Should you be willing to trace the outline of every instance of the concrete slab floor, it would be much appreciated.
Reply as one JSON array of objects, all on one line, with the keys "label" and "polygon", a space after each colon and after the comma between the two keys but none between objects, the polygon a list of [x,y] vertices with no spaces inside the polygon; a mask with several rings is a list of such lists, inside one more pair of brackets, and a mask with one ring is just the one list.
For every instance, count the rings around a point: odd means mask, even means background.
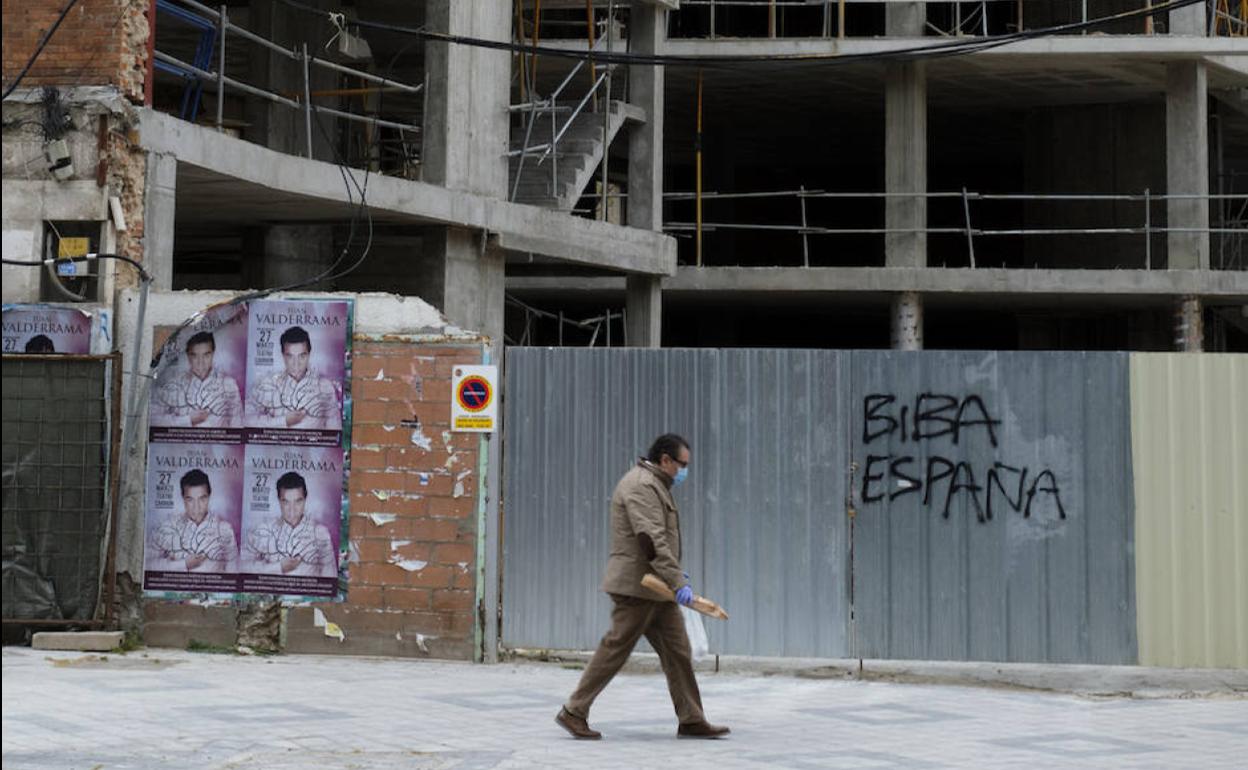
[{"label": "concrete slab floor", "polygon": [[601,742],[574,742],[552,720],[580,673],[577,667],[523,662],[484,666],[463,663],[322,656],[245,657],[162,650],[102,655],[3,649],[3,766],[7,769],[147,769],[428,768],[629,768],[662,765],[674,768],[797,768],[1102,767],[1108,768],[1241,767],[1248,750],[1248,700],[1232,692],[1204,698],[1147,699],[1101,698],[1021,690],[729,673],[699,675],[709,719],[734,728],[729,739],[708,742],[675,740],[675,722],[662,676],[650,673],[623,673],[602,693],[590,722],[606,734]]}]

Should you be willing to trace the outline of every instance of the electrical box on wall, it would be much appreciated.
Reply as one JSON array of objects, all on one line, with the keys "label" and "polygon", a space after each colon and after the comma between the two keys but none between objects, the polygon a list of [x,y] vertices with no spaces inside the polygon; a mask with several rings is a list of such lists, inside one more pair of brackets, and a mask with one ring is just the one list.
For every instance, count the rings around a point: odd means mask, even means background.
[{"label": "electrical box on wall", "polygon": [[96,302],[99,298],[99,263],[95,261],[72,261],[76,258],[98,252],[103,226],[99,221],[50,221],[45,223],[44,242],[44,259],[58,260],[42,272],[40,287],[40,300],[56,302]]}]

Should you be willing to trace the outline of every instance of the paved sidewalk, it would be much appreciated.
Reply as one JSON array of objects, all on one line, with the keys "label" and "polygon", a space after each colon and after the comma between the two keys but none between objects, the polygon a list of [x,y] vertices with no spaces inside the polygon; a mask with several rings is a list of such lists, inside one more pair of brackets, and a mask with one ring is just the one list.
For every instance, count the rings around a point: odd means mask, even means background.
[{"label": "paved sidewalk", "polygon": [[1095,698],[1020,690],[728,673],[699,675],[709,717],[734,728],[730,739],[708,742],[678,740],[663,678],[654,674],[623,674],[603,693],[590,720],[607,737],[599,742],[572,741],[552,721],[562,700],[573,687],[580,671],[549,664],[513,663],[491,666],[423,661],[305,656],[258,658],[159,650],[104,656],[3,648],[3,765],[6,770],[82,769],[344,770],[663,767],[678,770],[985,767],[1244,768],[1248,757],[1248,699],[1230,696],[1177,699]]}]

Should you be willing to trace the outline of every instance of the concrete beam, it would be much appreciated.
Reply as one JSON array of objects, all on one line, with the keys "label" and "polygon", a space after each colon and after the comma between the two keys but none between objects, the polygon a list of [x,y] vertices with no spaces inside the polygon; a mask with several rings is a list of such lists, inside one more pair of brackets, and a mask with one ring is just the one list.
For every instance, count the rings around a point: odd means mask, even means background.
[{"label": "concrete beam", "polygon": [[[1082,56],[1151,59],[1190,59],[1205,56],[1243,57],[1243,43],[1241,38],[1220,37],[1116,35],[1094,36],[1073,35],[1022,40],[968,55],[979,62],[1023,56],[1052,55],[1066,58]],[[816,39],[779,38],[735,39],[683,39],[666,41],[666,53],[681,56],[801,55],[820,54],[839,55],[872,54],[911,48],[918,44],[932,44],[932,38],[882,38]]]},{"label": "concrete beam", "polygon": [[[498,236],[498,246],[510,252],[531,253],[564,261],[628,273],[670,275],[676,267],[676,240],[658,233],[584,219],[538,207],[512,203],[420,182],[376,175],[369,177],[368,204],[376,220],[414,224],[440,224],[487,231]],[[279,153],[207,128],[197,126],[151,109],[141,110],[141,145],[150,152],[175,154],[181,163],[218,174],[221,183],[238,181],[241,187],[263,194],[260,199],[300,208],[318,205],[335,209],[341,218],[349,218],[355,211],[336,165]],[[257,221],[265,220],[263,209],[256,212]],[[191,193],[184,184],[178,198]],[[325,220],[328,216],[316,215],[308,218]]]},{"label": "concrete beam", "polygon": [[[1195,295],[1224,304],[1248,302],[1248,272],[1200,270],[1087,270],[836,267],[825,268],[775,267],[681,267],[674,277],[663,280],[664,294],[714,292],[824,294],[921,292],[925,294],[994,295],[1056,295],[1171,297],[1175,295]],[[506,281],[509,291],[625,291],[623,278],[512,277]]]},{"label": "concrete beam", "polygon": [[[1167,67],[1166,113],[1166,150],[1167,192],[1171,195],[1207,195],[1209,191],[1208,91],[1206,66],[1200,61],[1170,63]],[[1186,269],[1208,269],[1210,264],[1210,238],[1207,232],[1170,232],[1167,240],[1170,267]],[[1172,228],[1209,228],[1209,203],[1207,199],[1167,199],[1168,226]]]}]

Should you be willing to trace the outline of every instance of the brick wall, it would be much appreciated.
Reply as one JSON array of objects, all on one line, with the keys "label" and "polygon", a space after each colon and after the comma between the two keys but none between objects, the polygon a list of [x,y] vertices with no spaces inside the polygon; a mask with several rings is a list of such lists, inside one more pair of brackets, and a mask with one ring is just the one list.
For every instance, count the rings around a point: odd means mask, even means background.
[{"label": "brick wall", "polygon": [[[474,652],[477,526],[479,436],[449,432],[452,370],[456,364],[481,364],[482,350],[476,346],[421,346],[400,342],[357,342],[353,346],[352,373],[353,425],[349,480],[351,564],[345,601],[296,606],[287,610],[284,652],[317,653],[473,659]],[[144,639],[151,646],[186,647],[192,639],[226,647],[236,643],[240,609],[151,601],[145,605]],[[314,623],[315,608],[344,631],[343,641],[330,637]]]},{"label": "brick wall", "polygon": [[450,433],[451,373],[456,364],[480,364],[482,351],[476,346],[421,346],[357,341],[353,350],[353,418],[350,484],[350,540],[359,563],[352,563],[346,602],[317,605],[327,619],[341,626],[346,636],[341,643],[314,626],[312,608],[294,608],[287,617],[288,652],[371,654],[472,659],[474,650],[479,437],[473,434]]},{"label": "brick wall", "polygon": [[[22,83],[23,87],[53,85],[64,87],[88,85],[113,85],[135,103],[142,102],[147,59],[148,15],[151,0],[79,0],[58,29]],[[26,64],[43,35],[55,21],[68,0],[3,0],[3,79],[7,86]]]}]

